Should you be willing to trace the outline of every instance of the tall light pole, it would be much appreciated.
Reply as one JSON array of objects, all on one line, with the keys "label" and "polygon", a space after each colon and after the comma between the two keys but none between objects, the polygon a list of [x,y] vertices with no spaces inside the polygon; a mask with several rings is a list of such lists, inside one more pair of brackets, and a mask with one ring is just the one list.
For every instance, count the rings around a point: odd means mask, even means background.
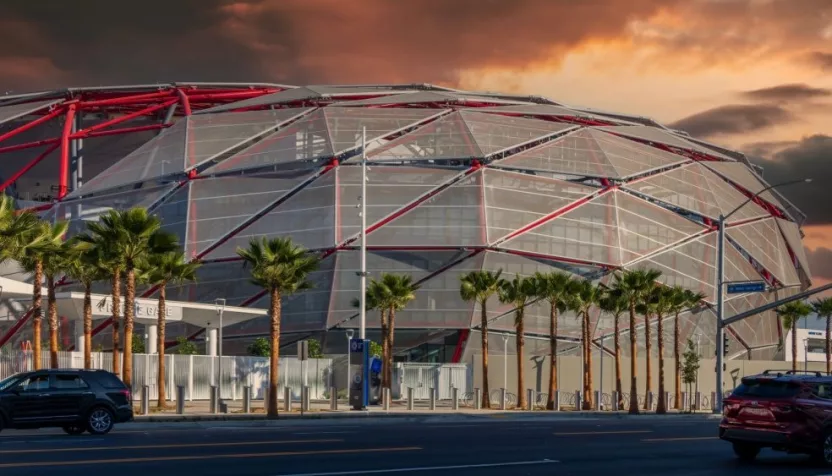
[{"label": "tall light pole", "polygon": [[362,340],[366,339],[366,279],[367,275],[366,264],[366,216],[367,192],[366,188],[367,178],[366,133],[366,127],[362,127],[361,172],[361,233],[360,256],[360,333],[359,335]]},{"label": "tall light pole", "polygon": [[800,183],[811,183],[811,178],[804,179],[794,180],[768,186],[751,196],[737,207],[726,215],[720,214],[718,221],[717,262],[716,291],[717,316],[716,331],[716,401],[712,408],[712,413],[722,413],[723,397],[724,333],[724,284],[725,224],[727,219],[754,199],[769,190],[779,187]]},{"label": "tall light pole", "polygon": [[217,372],[217,380],[218,396],[221,400],[221,388],[222,366],[222,353],[223,331],[223,314],[226,301],[224,298],[217,298],[215,301],[215,306],[219,321],[219,328],[217,334],[217,344],[216,342],[218,359]]}]

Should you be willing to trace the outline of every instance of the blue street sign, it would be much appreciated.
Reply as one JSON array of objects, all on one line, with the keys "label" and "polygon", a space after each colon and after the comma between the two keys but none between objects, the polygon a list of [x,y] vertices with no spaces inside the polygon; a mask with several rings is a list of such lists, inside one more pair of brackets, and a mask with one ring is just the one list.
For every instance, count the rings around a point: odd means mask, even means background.
[{"label": "blue street sign", "polygon": [[364,340],[359,338],[353,338],[350,342],[350,351],[353,353],[360,353],[364,352]]},{"label": "blue street sign", "polygon": [[733,294],[748,293],[763,292],[766,290],[767,286],[766,282],[762,281],[751,281],[753,282],[731,283],[727,284],[727,294]]}]

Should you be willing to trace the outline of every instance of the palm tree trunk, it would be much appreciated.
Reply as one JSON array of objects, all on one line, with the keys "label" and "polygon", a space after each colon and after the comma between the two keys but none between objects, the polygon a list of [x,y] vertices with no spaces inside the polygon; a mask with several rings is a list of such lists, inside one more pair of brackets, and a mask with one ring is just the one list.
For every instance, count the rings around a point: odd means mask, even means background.
[{"label": "palm tree trunk", "polygon": [[480,303],[481,311],[481,336],[482,358],[482,367],[483,389],[481,407],[484,409],[490,409],[490,395],[488,371],[488,326],[486,306],[485,300]]},{"label": "palm tree trunk", "polygon": [[132,355],[132,347],[134,323],[135,287],[135,270],[131,267],[126,268],[125,285],[124,330],[124,345],[123,380],[126,386],[132,389],[132,372],[133,368]]},{"label": "palm tree trunk", "polygon": [[34,268],[33,279],[32,317],[33,331],[33,367],[35,371],[41,369],[42,359],[41,360],[42,348],[42,336],[41,332],[42,324],[42,290],[43,268],[41,260],[36,260]]},{"label": "palm tree trunk", "polygon": [[388,387],[391,388],[392,382],[393,351],[394,347],[395,317],[395,310],[392,306],[389,310],[387,318],[387,342],[388,340],[387,360],[383,369],[386,375]]},{"label": "palm tree trunk", "polygon": [[157,311],[157,360],[158,364],[157,381],[158,397],[157,404],[157,408],[161,409],[165,407],[166,395],[166,367],[165,362],[166,306],[166,282],[162,281],[159,285],[159,293]]},{"label": "palm tree trunk", "polygon": [[83,309],[84,354],[84,368],[89,370],[92,366],[91,361],[91,344],[92,322],[91,282],[87,282],[85,285]]},{"label": "palm tree trunk", "polygon": [[381,308],[380,312],[380,316],[382,356],[382,367],[381,384],[382,388],[388,388],[387,375],[386,369],[387,363],[387,357],[389,349],[388,334],[387,330],[388,326],[385,310]]},{"label": "palm tree trunk", "polygon": [[797,361],[798,357],[797,346],[797,332],[796,334],[798,319],[796,316],[792,318],[791,326],[792,336],[792,353],[793,357],[792,362],[792,369],[795,373],[797,370]]},{"label": "palm tree trunk", "polygon": [[647,408],[650,403],[647,397],[651,391],[652,385],[652,364],[651,353],[652,349],[651,340],[650,317],[649,313],[645,313],[645,348],[646,370],[645,395],[644,406],[644,410],[652,410],[652,408]]},{"label": "palm tree trunk", "polygon": [[614,317],[614,336],[615,358],[615,388],[617,393],[618,403],[617,407],[619,410],[623,408],[624,403],[622,389],[621,366],[621,351],[620,342],[619,321],[620,315],[616,314]]},{"label": "palm tree trunk", "polygon": [[546,408],[549,410],[555,410],[555,395],[558,389],[557,382],[557,358],[558,344],[557,339],[558,325],[557,321],[558,317],[557,307],[555,301],[550,301],[550,370],[547,403]]},{"label": "palm tree trunk", "polygon": [[270,355],[268,409],[267,413],[269,418],[278,418],[278,372],[281,312],[281,297],[277,288],[270,291],[271,296],[270,309],[271,324],[270,329]]},{"label": "palm tree trunk", "polygon": [[50,367],[54,369],[59,368],[58,355],[58,320],[56,304],[54,274],[50,274],[46,276],[47,282],[47,311],[49,330],[50,356]]},{"label": "palm tree trunk", "polygon": [[629,414],[638,414],[639,410],[637,396],[637,367],[636,363],[637,355],[636,328],[635,307],[634,302],[630,304],[629,332],[631,357],[630,360],[631,373],[630,392],[630,403]]},{"label": "palm tree trunk", "polygon": [[681,389],[681,368],[680,345],[680,330],[679,315],[678,311],[675,315],[674,324],[674,373],[675,385],[674,408],[682,410]]},{"label": "palm tree trunk", "polygon": [[594,409],[593,402],[593,374],[592,370],[591,327],[589,312],[585,310],[584,317],[586,332],[586,336],[585,334],[587,344],[586,349],[586,367],[585,386],[586,384],[585,393],[586,393],[585,404],[588,410]]},{"label": "palm tree trunk", "polygon": [[825,347],[826,369],[827,375],[831,374],[830,373],[830,334],[832,330],[832,315],[826,315],[826,328]]},{"label": "palm tree trunk", "polygon": [[121,376],[120,341],[121,313],[121,273],[119,267],[114,267],[111,284],[112,306],[111,316],[112,322],[112,366],[114,374]]},{"label": "palm tree trunk", "polygon": [[522,409],[526,409],[526,404],[524,378],[524,312],[523,308],[517,309],[516,322],[516,336],[517,358],[518,391],[517,400],[517,408]]},{"label": "palm tree trunk", "polygon": [[658,390],[659,396],[657,408],[657,414],[665,414],[667,411],[667,399],[665,396],[665,386],[664,357],[663,320],[663,315],[657,315],[657,335],[658,357],[658,376],[659,380],[658,385]]}]

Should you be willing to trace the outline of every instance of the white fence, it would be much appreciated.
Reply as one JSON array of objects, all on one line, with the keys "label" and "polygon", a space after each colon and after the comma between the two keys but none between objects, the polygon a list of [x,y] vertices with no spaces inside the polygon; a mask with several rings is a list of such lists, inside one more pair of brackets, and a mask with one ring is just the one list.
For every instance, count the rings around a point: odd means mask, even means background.
[{"label": "white fence", "polygon": [[398,383],[399,387],[393,389],[394,398],[406,398],[407,388],[414,388],[414,400],[430,399],[430,389],[434,388],[437,392],[437,400],[450,400],[452,396],[452,388],[457,388],[460,396],[472,391],[472,374],[466,364],[447,364],[398,363],[396,367],[394,381]]}]

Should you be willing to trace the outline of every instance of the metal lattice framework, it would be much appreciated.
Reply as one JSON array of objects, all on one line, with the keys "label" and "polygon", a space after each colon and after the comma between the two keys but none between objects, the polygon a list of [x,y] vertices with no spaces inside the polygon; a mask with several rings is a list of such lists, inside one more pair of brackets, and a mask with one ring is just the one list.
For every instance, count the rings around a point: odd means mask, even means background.
[{"label": "metal lattice framework", "polygon": [[[253,237],[285,235],[322,256],[322,266],[312,277],[317,287],[284,302],[283,329],[288,334],[357,326],[351,300],[358,294],[358,254],[361,133],[366,128],[368,161],[368,271],[410,273],[421,286],[413,303],[397,317],[397,329],[477,329],[479,310],[459,298],[459,276],[473,270],[502,268],[506,273],[526,275],[558,269],[606,283],[612,271],[647,266],[662,270],[664,284],[683,286],[706,294],[704,305],[683,315],[683,338],[700,332],[706,340],[713,339],[716,248],[715,220],[767,186],[741,154],[699,141],[645,118],[568,107],[543,98],[466,92],[426,85],[309,86],[192,83],[66,90],[0,98],[0,157],[27,158],[13,172],[6,167],[2,190],[28,191],[27,177],[39,170],[38,182],[56,183],[47,202],[29,203],[47,219],[69,221],[71,235],[106,210],[145,206],[161,218],[167,230],[177,234],[188,255],[203,262],[198,282],[169,289],[168,299],[210,302],[220,295],[231,305],[266,307],[266,298],[247,279],[234,251]],[[775,291],[732,297],[726,304],[726,318],[806,288],[810,275],[799,226],[806,217],[783,197],[772,191],[763,193],[732,216],[727,232],[726,281],[766,280]],[[782,331],[772,310],[731,325],[728,335],[749,352],[777,345]],[[527,313],[526,332],[543,335],[548,331],[548,310],[535,304]],[[493,330],[512,330],[511,310],[495,301],[489,307]],[[579,339],[579,321],[566,313],[559,324],[562,340]],[[607,316],[594,315],[594,339],[611,334],[612,324]],[[255,321],[235,330],[240,334],[265,333],[264,322]],[[1,345],[24,324],[25,315],[0,340]],[[119,138],[119,154],[113,152],[113,137]]]}]

